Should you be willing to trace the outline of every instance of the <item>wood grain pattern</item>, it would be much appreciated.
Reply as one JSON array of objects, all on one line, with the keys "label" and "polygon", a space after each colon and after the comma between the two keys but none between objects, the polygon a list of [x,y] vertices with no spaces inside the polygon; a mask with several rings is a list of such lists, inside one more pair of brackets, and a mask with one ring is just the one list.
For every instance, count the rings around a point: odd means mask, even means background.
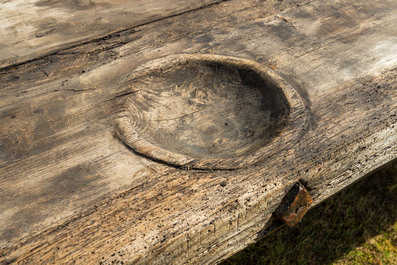
[{"label": "wood grain pattern", "polygon": [[[128,85],[132,88],[124,106],[126,116],[118,121],[120,139],[138,153],[150,158],[170,165],[192,169],[236,169],[261,160],[264,154],[271,155],[272,151],[265,147],[271,142],[272,149],[282,150],[289,147],[289,143],[294,141],[306,124],[304,104],[296,91],[272,71],[252,61],[217,55],[194,55],[180,54],[148,62],[127,79],[134,81]],[[277,142],[281,138],[283,143]]]},{"label": "wood grain pattern", "polygon": [[[258,238],[286,193],[299,179],[305,184],[313,198],[313,206],[386,163],[397,158],[397,31],[397,3],[393,1],[331,1],[231,1],[139,26],[99,41],[92,41],[28,62],[1,70],[0,111],[0,263],[41,264],[77,263],[81,264],[134,262],[139,264],[190,263],[214,263],[232,254]],[[117,120],[124,115],[123,106],[134,91],[130,77],[146,63],[174,54],[214,54],[251,60],[270,68],[298,93],[307,114],[305,126],[288,148],[280,150],[274,146],[273,153],[264,153],[261,160],[236,170],[183,170],[152,161],[127,148],[117,136]]]},{"label": "wood grain pattern", "polygon": [[31,60],[56,52],[61,49],[75,46],[93,39],[100,41],[104,36],[167,17],[168,17],[223,1],[211,0],[194,1],[168,0],[159,1],[137,0],[114,0],[110,1],[98,0],[67,0],[63,1],[35,0],[13,0],[11,1],[2,1],[0,9],[0,33],[2,37],[0,41],[0,68],[1,68]]}]

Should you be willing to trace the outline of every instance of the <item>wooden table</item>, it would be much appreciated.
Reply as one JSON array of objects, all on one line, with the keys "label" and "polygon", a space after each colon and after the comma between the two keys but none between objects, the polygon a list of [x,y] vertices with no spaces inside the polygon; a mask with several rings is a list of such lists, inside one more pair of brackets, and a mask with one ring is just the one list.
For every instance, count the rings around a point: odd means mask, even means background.
[{"label": "wooden table", "polygon": [[[397,158],[397,2],[393,0],[372,1],[366,0],[225,1],[209,0],[197,1],[83,0],[77,1],[13,0],[0,2],[0,166],[0,263],[43,264],[85,264],[134,262],[140,264],[216,263],[240,250],[260,237],[272,223],[273,214],[286,194],[297,182],[306,187],[313,200],[312,207],[364,176]],[[226,153],[227,144],[212,154],[208,148],[197,152],[185,149],[191,139],[181,136],[172,148],[167,146],[173,135],[156,139],[174,125],[160,126],[155,117],[172,117],[162,106],[184,110],[190,108],[174,98],[185,88],[197,87],[209,80],[217,87],[226,87],[220,92],[225,117],[237,122],[233,130],[221,129],[218,139],[232,131],[237,140]],[[248,136],[235,128],[245,123],[256,128],[252,134],[261,129],[260,120],[249,121],[251,115],[273,113],[268,104],[282,105],[270,119],[265,131],[267,141],[256,135],[246,149],[238,145]],[[250,87],[259,93],[264,83],[274,85],[274,94],[259,94],[248,99],[245,104],[254,109],[229,110],[228,105],[246,98],[240,87]],[[203,74],[200,83],[176,85],[178,73],[193,73],[195,68]],[[179,112],[178,121],[187,116],[203,118],[203,129],[213,116]],[[144,128],[137,121],[140,116],[153,122]],[[167,99],[162,81],[172,93]],[[224,91],[240,91],[232,98]],[[145,145],[136,145],[134,139],[140,140]],[[274,126],[280,129],[268,136]],[[181,98],[198,99],[190,94]],[[216,84],[211,80],[222,75]],[[194,111],[200,102],[192,104]],[[162,68],[168,69],[163,77]],[[219,103],[210,97],[214,105]]]}]

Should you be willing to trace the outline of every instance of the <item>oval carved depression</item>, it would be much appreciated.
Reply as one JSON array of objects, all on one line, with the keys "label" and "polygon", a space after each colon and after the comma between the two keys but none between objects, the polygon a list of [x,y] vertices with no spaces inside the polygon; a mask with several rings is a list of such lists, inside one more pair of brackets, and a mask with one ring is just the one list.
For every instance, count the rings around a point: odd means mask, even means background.
[{"label": "oval carved depression", "polygon": [[252,61],[221,56],[207,55],[182,55],[168,57],[150,62],[137,70],[129,79],[133,91],[125,103],[125,117],[119,122],[120,136],[123,141],[138,153],[158,161],[177,166],[193,164],[198,168],[221,168],[234,167],[232,161],[255,155],[258,151],[270,143],[287,126],[291,110],[291,103],[273,75],[269,75],[270,70]]}]

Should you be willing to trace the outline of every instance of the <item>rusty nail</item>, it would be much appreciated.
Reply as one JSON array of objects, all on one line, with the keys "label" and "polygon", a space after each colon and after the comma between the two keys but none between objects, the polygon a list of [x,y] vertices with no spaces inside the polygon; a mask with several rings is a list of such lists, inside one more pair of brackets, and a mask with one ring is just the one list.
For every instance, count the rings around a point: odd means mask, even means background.
[{"label": "rusty nail", "polygon": [[275,217],[279,218],[289,226],[292,227],[294,226],[301,220],[308,210],[310,205],[312,202],[312,198],[309,193],[302,184],[296,183],[287,194],[286,194],[281,203],[274,213]]}]

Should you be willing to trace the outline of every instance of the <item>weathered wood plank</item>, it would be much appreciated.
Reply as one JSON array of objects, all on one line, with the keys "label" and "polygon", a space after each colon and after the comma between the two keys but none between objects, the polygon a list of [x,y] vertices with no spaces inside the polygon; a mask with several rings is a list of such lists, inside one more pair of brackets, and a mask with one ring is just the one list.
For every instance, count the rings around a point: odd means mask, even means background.
[{"label": "weathered wood plank", "polygon": [[[260,3],[233,1],[141,26],[98,43],[89,43],[1,72],[2,86],[0,93],[0,150],[1,202],[0,229],[2,252],[0,260],[27,263],[55,263],[73,261],[82,263],[134,261],[141,263],[210,263],[226,257],[256,239],[285,194],[298,180],[302,180],[310,190],[315,205],[356,180],[397,157],[397,68],[397,31],[397,4],[393,1],[314,1],[297,6],[287,2],[277,6],[277,1]],[[264,157],[263,161],[241,169],[224,171],[183,170],[152,161],[138,155],[121,143],[116,134],[116,121],[122,112],[125,100],[131,96],[135,87],[129,78],[141,66],[154,59],[181,53],[219,54],[253,60],[271,68],[297,91],[308,112],[307,121],[298,138],[289,139],[290,147]]]},{"label": "weathered wood plank", "polygon": [[115,0],[111,1],[95,0],[76,0],[59,1],[37,0],[14,0],[0,2],[0,68],[38,58],[55,52],[60,49],[76,45],[136,26],[154,21],[213,4],[223,0],[182,1],[178,0],[155,1],[131,0]]}]

